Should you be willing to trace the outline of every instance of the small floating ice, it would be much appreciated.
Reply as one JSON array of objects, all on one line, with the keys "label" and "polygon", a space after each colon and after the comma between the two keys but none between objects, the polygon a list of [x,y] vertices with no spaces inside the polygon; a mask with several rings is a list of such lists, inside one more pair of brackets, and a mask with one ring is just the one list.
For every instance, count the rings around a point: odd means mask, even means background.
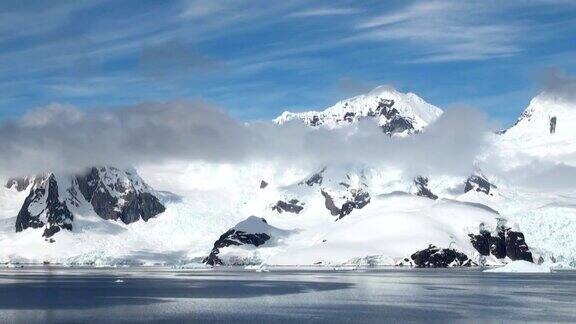
[{"label": "small floating ice", "polygon": [[244,267],[245,270],[252,270],[256,272],[269,272],[269,270],[265,264],[261,264],[259,265],[249,265]]},{"label": "small floating ice", "polygon": [[118,279],[113,282],[119,283],[123,283],[125,281],[121,279]]},{"label": "small floating ice", "polygon": [[506,273],[551,273],[550,267],[542,265],[538,265],[527,261],[522,260],[518,260],[509,263],[502,267],[486,270],[483,272]]}]

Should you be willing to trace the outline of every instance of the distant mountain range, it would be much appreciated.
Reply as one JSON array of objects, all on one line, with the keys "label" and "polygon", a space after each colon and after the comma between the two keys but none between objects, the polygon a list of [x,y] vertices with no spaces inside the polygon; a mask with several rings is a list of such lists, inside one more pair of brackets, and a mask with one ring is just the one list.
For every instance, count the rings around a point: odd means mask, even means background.
[{"label": "distant mountain range", "polygon": [[[535,210],[557,213],[553,202],[572,203],[566,196],[536,196],[516,190],[477,169],[464,178],[448,177],[429,174],[409,176],[394,168],[367,165],[359,160],[357,165],[336,165],[329,163],[317,170],[300,170],[301,177],[281,182],[249,167],[237,171],[239,177],[250,171],[253,184],[246,186],[234,178],[226,178],[226,192],[230,191],[239,202],[231,219],[206,220],[215,223],[229,224],[209,233],[198,227],[187,227],[190,236],[202,242],[189,259],[213,265],[246,265],[263,263],[289,265],[315,264],[320,265],[395,265],[433,267],[500,264],[519,259],[535,262],[564,262],[576,265],[576,256],[561,245],[548,246],[543,239],[564,220],[544,220],[549,228],[535,228],[532,218],[522,218]],[[107,260],[112,263],[141,256],[135,252],[147,243],[165,248],[156,255],[171,255],[182,242],[175,241],[161,229],[178,231],[196,217],[203,217],[198,210],[210,201],[208,208],[221,208],[229,202],[219,200],[223,192],[201,191],[183,200],[165,200],[165,194],[152,189],[134,170],[105,166],[90,168],[78,174],[47,174],[8,179],[4,195],[16,200],[22,199],[17,217],[5,216],[0,231],[7,235],[0,248],[14,247],[14,253],[0,255],[0,260],[20,259],[28,254],[29,242],[23,236],[36,235],[55,246],[72,242],[82,245],[81,252],[70,252],[76,263],[87,258],[93,264],[96,256],[107,255],[104,241],[130,237],[132,244],[119,249],[124,259]],[[322,111],[285,112],[274,120],[275,124],[302,123],[312,128],[340,128],[355,125],[362,120],[375,121],[386,135],[404,137],[419,134],[426,137],[426,127],[441,117],[443,111],[411,93],[406,94],[386,87],[379,87],[366,94],[343,100]],[[544,93],[535,98],[513,126],[493,135],[494,147],[508,154],[524,154],[545,158],[575,155],[576,145],[576,107],[558,96]],[[38,253],[23,258],[32,262],[42,258],[55,262],[68,262],[54,248],[48,254]],[[84,226],[76,227],[77,217],[83,217]],[[109,226],[110,222],[121,224],[122,231]],[[71,233],[60,243],[60,232]],[[168,215],[163,215],[170,206],[174,210]],[[181,170],[173,170],[175,179]],[[521,225],[525,223],[529,231],[525,232]],[[39,250],[43,245],[32,245]]]}]

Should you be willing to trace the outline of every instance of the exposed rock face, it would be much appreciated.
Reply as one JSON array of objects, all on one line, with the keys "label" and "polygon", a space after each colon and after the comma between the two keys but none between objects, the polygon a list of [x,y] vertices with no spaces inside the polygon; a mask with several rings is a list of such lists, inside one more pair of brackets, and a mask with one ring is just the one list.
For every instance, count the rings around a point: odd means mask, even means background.
[{"label": "exposed rock face", "polygon": [[268,234],[264,233],[246,233],[242,231],[238,231],[234,229],[230,229],[225,233],[215,242],[210,254],[202,262],[211,265],[223,265],[222,259],[218,258],[218,254],[220,253],[220,249],[230,246],[239,246],[243,244],[248,244],[253,245],[257,247],[263,244],[271,238]]},{"label": "exposed rock face", "polygon": [[155,195],[151,194],[150,189],[133,171],[122,171],[116,168],[110,167],[93,167],[86,174],[77,176],[78,185],[80,191],[84,197],[92,206],[95,212],[104,219],[120,220],[127,224],[137,221],[141,219],[145,221],[165,211],[165,207],[163,206]]},{"label": "exposed rock face", "polygon": [[355,209],[361,209],[367,205],[370,201],[370,196],[368,192],[361,190],[354,190],[352,193],[352,199],[345,201],[340,208],[336,206],[333,197],[327,192],[321,189],[321,193],[325,200],[325,206],[330,212],[332,216],[338,216],[338,220],[348,215]]},{"label": "exposed rock face", "polygon": [[68,208],[66,202],[59,197],[58,185],[54,175],[50,175],[42,181],[39,181],[34,184],[30,192],[17,216],[16,225],[16,232],[20,232],[28,228],[40,228],[46,226],[43,235],[45,237],[51,237],[62,229],[72,230],[73,215]]},{"label": "exposed rock face", "polygon": [[244,245],[258,247],[262,246],[263,244],[271,242],[272,238],[277,238],[288,234],[288,231],[281,230],[268,224],[265,219],[253,216],[251,216],[239,223],[221,235],[214,245],[210,253],[202,262],[212,265],[221,265],[225,263],[221,257],[222,249],[232,246],[240,246]]},{"label": "exposed rock face", "polygon": [[557,118],[555,116],[550,118],[550,134],[554,134],[556,131]]},{"label": "exposed rock face", "polygon": [[425,177],[419,176],[414,180],[414,184],[416,188],[416,194],[417,196],[426,197],[434,200],[438,199],[438,196],[432,193],[432,192],[428,187],[429,179]]},{"label": "exposed rock face", "polygon": [[304,208],[301,204],[297,199],[292,199],[287,202],[285,202],[280,200],[271,208],[274,210],[278,212],[278,213],[287,212],[299,214]]},{"label": "exposed rock face", "polygon": [[325,206],[330,212],[332,216],[338,216],[340,213],[340,208],[338,208],[335,204],[333,199],[326,191],[322,190],[321,193],[325,199]]},{"label": "exposed rock face", "polygon": [[498,226],[497,231],[494,236],[489,230],[485,230],[482,223],[479,234],[469,234],[470,239],[473,246],[481,255],[486,256],[491,254],[497,258],[500,259],[507,257],[514,261],[515,260],[523,260],[533,262],[533,257],[525,241],[524,234],[518,231],[514,231],[502,224]]},{"label": "exposed rock face", "polygon": [[262,180],[261,179],[260,188],[261,189],[263,189],[267,187],[268,185],[268,183],[266,181]]},{"label": "exposed rock face", "polygon": [[492,240],[491,233],[488,231],[484,230],[479,232],[481,233],[476,235],[474,234],[469,234],[471,242],[473,246],[481,255],[486,256],[490,255],[491,249],[491,244]]},{"label": "exposed rock face", "polygon": [[423,250],[418,251],[411,255],[411,257],[417,267],[445,268],[451,266],[472,266],[472,261],[464,253],[448,248],[442,249],[430,244],[429,247]]},{"label": "exposed rock face", "polygon": [[506,233],[506,255],[512,260],[523,260],[531,262],[534,262],[532,254],[529,250],[529,248],[525,241],[524,233],[513,231],[507,228]]},{"label": "exposed rock face", "polygon": [[466,181],[464,191],[465,193],[474,190],[478,192],[481,192],[488,195],[491,195],[491,189],[496,189],[497,187],[489,182],[483,175],[471,175]]},{"label": "exposed rock face", "polygon": [[382,100],[379,104],[374,115],[381,115],[385,117],[389,121],[381,126],[382,129],[386,134],[391,135],[398,133],[402,133],[406,131],[413,132],[415,128],[414,127],[412,119],[407,117],[403,117],[398,110],[392,107],[394,104],[394,100]]},{"label": "exposed rock face", "polygon": [[354,208],[358,209],[362,209],[364,207],[369,203],[370,203],[370,196],[368,192],[362,191],[358,191],[354,196]]},{"label": "exposed rock face", "polygon": [[320,185],[318,186],[322,185],[323,178],[323,174],[326,170],[326,168],[325,166],[322,170],[312,175],[311,177],[304,181],[299,184],[305,184],[309,186]]},{"label": "exposed rock face", "polygon": [[16,220],[16,231],[20,232],[28,228],[38,228],[45,227],[43,236],[51,237],[62,229],[72,230],[73,222],[73,208],[78,208],[83,206],[93,209],[96,214],[104,219],[120,220],[127,224],[143,219],[145,221],[163,212],[165,208],[151,188],[133,171],[125,171],[110,167],[93,168],[81,175],[58,175],[52,174],[30,178],[20,181],[8,182],[14,186],[25,186],[27,181],[32,184],[29,195],[25,200]]}]

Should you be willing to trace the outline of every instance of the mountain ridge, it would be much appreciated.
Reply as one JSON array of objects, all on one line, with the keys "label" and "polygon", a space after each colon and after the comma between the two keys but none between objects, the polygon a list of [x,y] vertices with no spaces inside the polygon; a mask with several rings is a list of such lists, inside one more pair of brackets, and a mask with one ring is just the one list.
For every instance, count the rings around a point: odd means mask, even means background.
[{"label": "mountain ridge", "polygon": [[440,116],[443,112],[441,109],[428,103],[414,93],[402,93],[392,88],[384,86],[379,86],[366,94],[362,94],[354,97],[342,100],[332,106],[320,111],[315,110],[296,113],[285,111],[273,121],[280,125],[293,120],[300,120],[309,126],[333,128],[345,126],[364,118],[373,118],[388,135],[406,135],[421,131]]}]

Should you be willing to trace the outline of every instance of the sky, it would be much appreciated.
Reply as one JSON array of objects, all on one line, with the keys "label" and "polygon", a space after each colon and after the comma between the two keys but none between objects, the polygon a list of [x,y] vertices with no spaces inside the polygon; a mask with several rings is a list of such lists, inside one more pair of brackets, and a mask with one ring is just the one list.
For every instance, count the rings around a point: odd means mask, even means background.
[{"label": "sky", "polygon": [[542,87],[541,80],[548,70],[557,70],[568,76],[576,74],[576,1],[567,0],[481,1],[253,1],[132,0],[122,1],[22,1],[2,0],[0,6],[0,121],[18,118],[38,108],[56,104],[73,106],[87,111],[175,100],[201,100],[221,108],[234,118],[241,121],[270,120],[285,110],[301,111],[328,107],[337,101],[369,90],[379,85],[390,85],[404,92],[414,92],[429,102],[444,109],[461,106],[476,107],[504,125],[512,123]]}]

